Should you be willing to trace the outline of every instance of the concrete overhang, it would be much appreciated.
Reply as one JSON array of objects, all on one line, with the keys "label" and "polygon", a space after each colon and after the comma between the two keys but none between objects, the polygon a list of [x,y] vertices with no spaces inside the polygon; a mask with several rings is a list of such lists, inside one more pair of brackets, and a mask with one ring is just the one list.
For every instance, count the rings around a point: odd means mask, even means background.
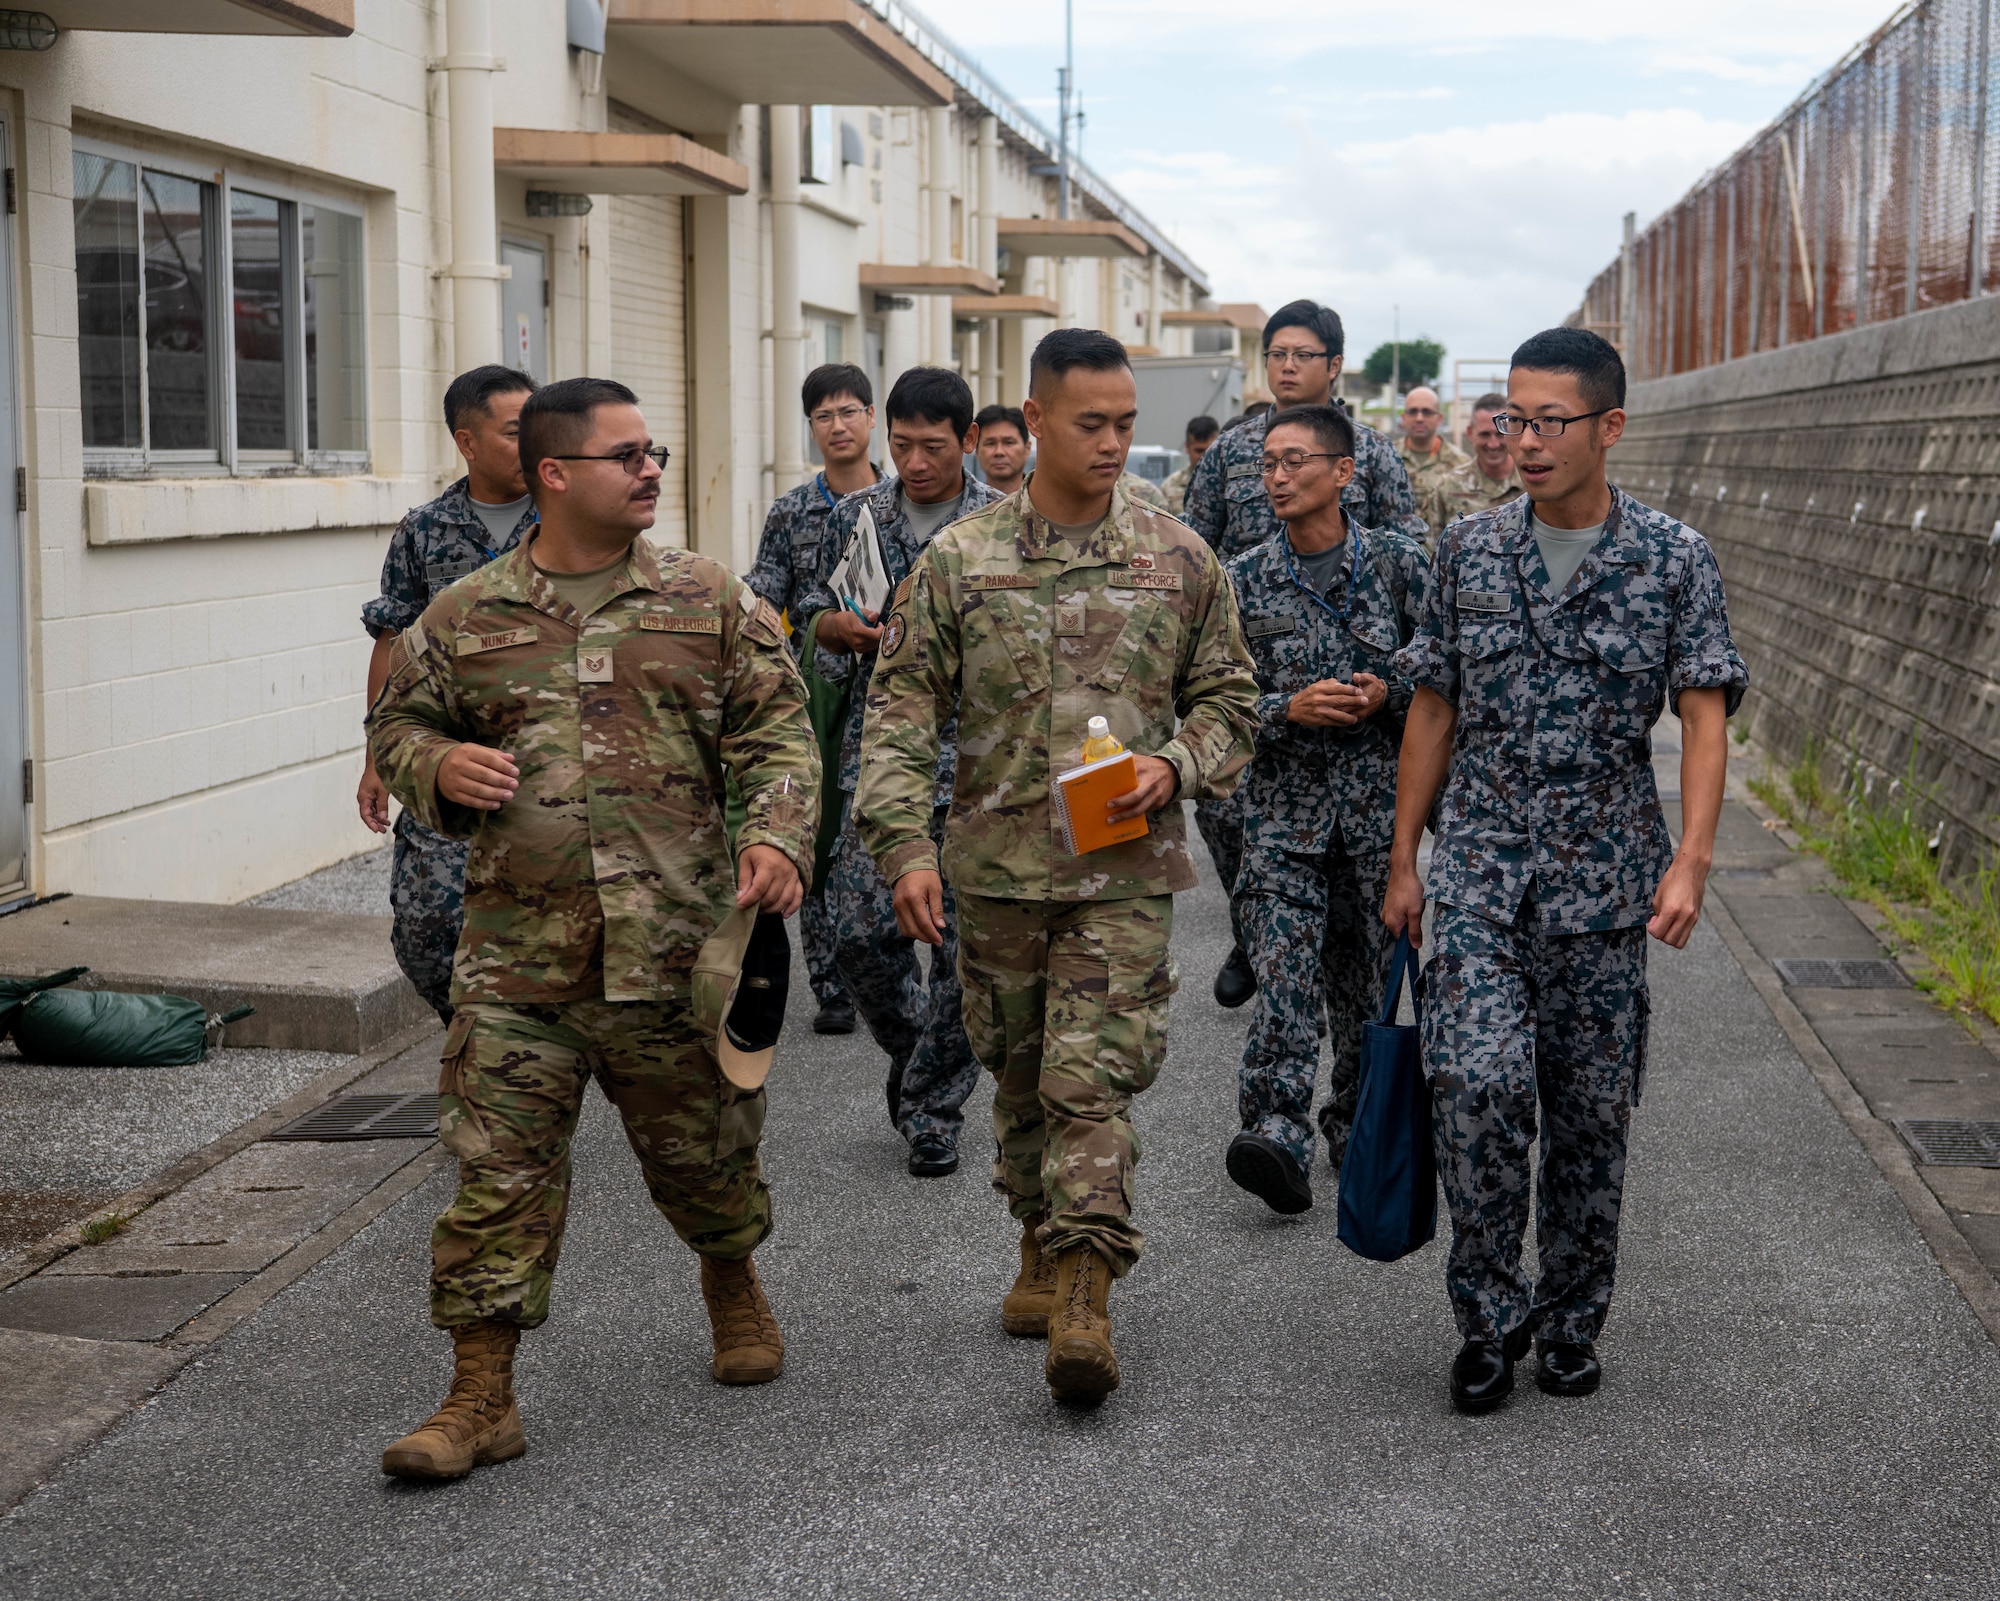
[{"label": "concrete overhang", "polygon": [[495,128],[494,135],[495,172],[526,180],[532,188],[579,194],[741,195],[749,189],[749,174],[744,164],[677,134]]},{"label": "concrete overhang", "polygon": [[998,246],[1015,254],[1032,257],[1146,257],[1150,247],[1136,232],[1120,222],[1099,219],[1001,218],[997,223]]},{"label": "concrete overhang", "polygon": [[347,37],[355,28],[355,0],[38,0],[32,8],[49,16],[60,29],[72,31],[159,32],[222,35],[297,35]]},{"label": "concrete overhang", "polygon": [[948,106],[954,102],[954,83],[884,19],[856,0],[611,0],[608,16],[607,50],[643,54],[741,104]]},{"label": "concrete overhang", "polygon": [[1235,325],[1227,314],[1219,309],[1207,308],[1184,310],[1169,309],[1160,313],[1160,321],[1163,326],[1174,327],[1188,327],[1211,326],[1230,327]]},{"label": "concrete overhang", "polygon": [[983,297],[998,297],[999,279],[971,267],[954,265],[936,266],[864,263],[859,266],[859,283],[864,290],[917,295],[951,294]]},{"label": "concrete overhang", "polygon": [[1026,294],[1012,295],[1001,294],[988,297],[953,297],[953,314],[958,317],[1011,319],[1026,318],[1056,318],[1060,316],[1060,306],[1053,297]]}]

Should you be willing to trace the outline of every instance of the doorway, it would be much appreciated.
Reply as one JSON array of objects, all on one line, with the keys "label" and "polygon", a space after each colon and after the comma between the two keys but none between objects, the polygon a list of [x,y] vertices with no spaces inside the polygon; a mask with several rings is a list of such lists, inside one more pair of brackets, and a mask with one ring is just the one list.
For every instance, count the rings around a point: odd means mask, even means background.
[{"label": "doorway", "polygon": [[547,367],[548,251],[543,244],[504,238],[501,243],[501,264],[511,272],[502,282],[502,362],[519,369],[540,383],[548,381],[550,375]]}]

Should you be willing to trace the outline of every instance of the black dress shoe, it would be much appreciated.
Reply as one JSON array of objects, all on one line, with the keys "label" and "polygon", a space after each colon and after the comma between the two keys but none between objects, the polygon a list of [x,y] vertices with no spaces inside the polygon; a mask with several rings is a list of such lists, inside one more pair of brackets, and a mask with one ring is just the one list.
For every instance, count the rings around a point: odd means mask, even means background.
[{"label": "black dress shoe", "polygon": [[1503,1402],[1514,1388],[1514,1363],[1528,1351],[1529,1334],[1525,1326],[1510,1333],[1502,1343],[1468,1338],[1454,1360],[1451,1375],[1451,1394],[1454,1407],[1462,1413],[1475,1416],[1492,1410]]},{"label": "black dress shoe", "polygon": [[816,1014],[812,1024],[813,1032],[822,1035],[846,1035],[855,1032],[856,1018],[852,1005],[836,1002],[822,1006]]},{"label": "black dress shoe", "polygon": [[908,1172],[915,1177],[933,1177],[950,1175],[958,1168],[959,1158],[956,1146],[934,1136],[925,1136],[912,1142],[907,1164]]},{"label": "black dress shoe", "polygon": [[1235,1136],[1226,1153],[1226,1168],[1229,1178],[1240,1187],[1262,1199],[1272,1210],[1282,1214],[1298,1214],[1310,1209],[1313,1203],[1310,1181],[1290,1152],[1277,1142],[1265,1136],[1246,1131]]},{"label": "black dress shoe", "polygon": [[1243,950],[1239,946],[1233,948],[1214,981],[1214,996],[1218,1004],[1228,1009],[1239,1008],[1252,998],[1258,987],[1255,975]]},{"label": "black dress shoe", "polygon": [[1603,1373],[1592,1343],[1575,1344],[1543,1339],[1536,1343],[1539,1357],[1535,1378],[1538,1387],[1546,1393],[1557,1396],[1585,1396],[1597,1391]]}]

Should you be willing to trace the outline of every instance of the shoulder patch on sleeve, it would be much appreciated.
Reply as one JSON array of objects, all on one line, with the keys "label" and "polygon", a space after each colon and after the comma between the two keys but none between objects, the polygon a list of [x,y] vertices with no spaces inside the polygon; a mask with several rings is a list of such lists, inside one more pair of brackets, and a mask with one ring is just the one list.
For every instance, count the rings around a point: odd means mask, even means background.
[{"label": "shoulder patch on sleeve", "polygon": [[888,672],[914,665],[920,658],[927,618],[925,586],[916,585],[914,572],[899,587],[884,625],[877,659],[876,672]]},{"label": "shoulder patch on sleeve", "polygon": [[412,623],[404,634],[409,656],[414,659],[425,654],[429,647],[428,636],[420,620]]},{"label": "shoulder patch on sleeve", "polygon": [[761,598],[745,584],[738,592],[738,603],[746,618],[754,618],[757,614]]},{"label": "shoulder patch on sleeve", "polygon": [[761,645],[782,647],[784,643],[783,626],[776,609],[745,586],[740,600],[746,619],[742,630]]}]

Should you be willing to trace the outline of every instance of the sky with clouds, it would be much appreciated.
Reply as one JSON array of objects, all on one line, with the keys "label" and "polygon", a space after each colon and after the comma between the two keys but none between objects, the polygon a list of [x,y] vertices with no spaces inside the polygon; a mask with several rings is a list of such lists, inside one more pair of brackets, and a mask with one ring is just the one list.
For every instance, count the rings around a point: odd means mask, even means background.
[{"label": "sky with clouds", "polygon": [[[1355,360],[1389,335],[1397,306],[1403,335],[1438,338],[1455,357],[1503,357],[1527,333],[1560,320],[1617,250],[1623,213],[1636,210],[1642,227],[1892,13],[1895,0],[1677,0],[1673,3],[1457,0],[1365,8],[1296,0],[1075,0],[1076,74],[1086,113],[1083,156],[1207,269],[1217,299],[1258,301],[1268,309],[1305,294],[1340,310]],[[1055,123],[1055,72],[1062,58],[1063,0],[918,0],[925,14],[1048,126]]]}]

